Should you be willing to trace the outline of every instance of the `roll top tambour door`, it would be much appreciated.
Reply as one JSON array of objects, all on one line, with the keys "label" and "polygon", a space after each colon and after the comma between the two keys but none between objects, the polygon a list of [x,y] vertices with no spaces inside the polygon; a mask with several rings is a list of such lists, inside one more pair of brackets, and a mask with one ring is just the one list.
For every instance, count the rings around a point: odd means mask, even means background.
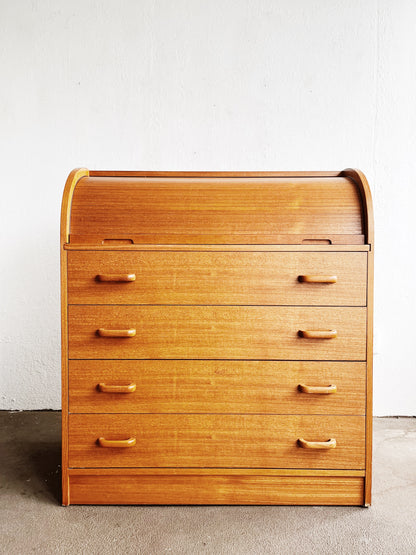
[{"label": "roll top tambour door", "polygon": [[361,197],[356,184],[346,177],[95,177],[83,177],[76,186],[72,200],[70,230],[70,243],[104,244],[113,242],[175,244],[187,243],[270,244],[305,244],[321,240],[324,244],[364,244]]}]

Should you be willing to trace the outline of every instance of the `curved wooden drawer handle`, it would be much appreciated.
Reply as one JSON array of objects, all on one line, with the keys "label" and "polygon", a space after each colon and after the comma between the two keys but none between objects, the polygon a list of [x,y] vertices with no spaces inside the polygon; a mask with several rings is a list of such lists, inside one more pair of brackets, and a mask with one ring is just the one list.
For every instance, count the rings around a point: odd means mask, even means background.
[{"label": "curved wooden drawer handle", "polygon": [[303,384],[299,384],[298,387],[299,391],[310,394],[329,394],[336,393],[337,391],[337,386],[335,385],[323,386],[310,386]]},{"label": "curved wooden drawer handle", "polygon": [[332,284],[337,282],[337,276],[335,275],[301,275],[299,276],[298,277],[298,281],[302,283],[323,283]]},{"label": "curved wooden drawer handle", "polygon": [[96,276],[96,279],[101,282],[134,282],[136,279],[136,275],[133,273],[129,274],[100,274]]},{"label": "curved wooden drawer handle", "polygon": [[97,330],[98,335],[101,337],[123,338],[127,338],[134,337],[136,334],[136,329],[126,329],[122,330],[108,329],[101,328]]},{"label": "curved wooden drawer handle", "polygon": [[336,447],[336,439],[330,439],[326,441],[323,442],[307,441],[300,437],[297,441],[299,446],[306,449],[324,450],[333,449]]},{"label": "curved wooden drawer handle", "polygon": [[98,383],[98,389],[100,392],[107,393],[132,393],[136,391],[136,385],[137,384],[133,383],[126,385],[114,385],[102,383]]},{"label": "curved wooden drawer handle", "polygon": [[314,339],[332,339],[337,337],[337,331],[335,330],[299,330],[298,335],[303,338]]},{"label": "curved wooden drawer handle", "polygon": [[101,438],[98,438],[98,443],[101,447],[112,448],[123,448],[132,447],[136,445],[136,438],[132,437],[128,439],[122,440],[108,440],[103,437],[99,437]]}]

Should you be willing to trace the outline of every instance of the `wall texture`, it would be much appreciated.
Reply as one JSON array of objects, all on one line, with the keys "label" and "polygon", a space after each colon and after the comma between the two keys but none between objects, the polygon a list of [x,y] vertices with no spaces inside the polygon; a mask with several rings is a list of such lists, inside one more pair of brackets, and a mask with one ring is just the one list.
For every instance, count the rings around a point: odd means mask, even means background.
[{"label": "wall texture", "polygon": [[416,158],[415,4],[413,0],[293,0],[175,0],[103,0],[0,0],[0,50],[2,86],[0,90],[2,172],[0,214],[1,270],[0,337],[1,356],[0,409],[60,408],[59,226],[60,201],[66,176],[73,167],[84,165],[93,169],[281,170],[362,168],[372,185],[376,214],[375,414],[382,415],[416,415],[416,365],[413,357],[416,261],[413,255]]}]

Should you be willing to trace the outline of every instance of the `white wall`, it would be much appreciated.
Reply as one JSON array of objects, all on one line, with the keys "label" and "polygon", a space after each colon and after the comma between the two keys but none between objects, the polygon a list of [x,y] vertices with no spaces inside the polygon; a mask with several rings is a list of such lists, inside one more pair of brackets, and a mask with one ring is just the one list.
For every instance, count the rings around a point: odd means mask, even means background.
[{"label": "white wall", "polygon": [[414,230],[416,124],[415,35],[416,3],[412,0],[251,0],[161,0],[0,0],[1,112],[1,292],[0,315],[1,337],[1,409],[60,408],[59,217],[61,196],[66,176],[73,167],[84,165],[92,169],[282,170],[362,168],[370,180],[376,208],[375,414],[416,414],[416,365],[413,357],[416,265],[413,254]]}]

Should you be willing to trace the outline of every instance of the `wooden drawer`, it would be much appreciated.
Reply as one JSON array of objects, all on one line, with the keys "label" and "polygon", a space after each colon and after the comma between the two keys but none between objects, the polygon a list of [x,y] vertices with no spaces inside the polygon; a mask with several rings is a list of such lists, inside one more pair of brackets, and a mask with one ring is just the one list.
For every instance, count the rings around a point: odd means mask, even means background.
[{"label": "wooden drawer", "polygon": [[[366,309],[359,307],[334,307],[318,308],[314,307],[204,306],[110,306],[72,305],[68,307],[69,325],[69,359],[155,359],[159,358],[176,359],[231,359],[352,360],[363,361],[366,357]],[[299,331],[336,330],[337,337],[330,339],[300,337]],[[133,337],[100,337],[98,330],[105,330],[100,333],[116,333],[120,330],[136,330]]]},{"label": "wooden drawer", "polygon": [[[249,415],[172,414],[168,416],[157,414],[116,415],[70,414],[69,419],[69,467],[225,467],[363,469],[365,461],[365,418],[361,416]],[[329,449],[300,448],[298,440],[302,438],[308,441],[325,442],[331,439],[336,439],[336,447]],[[135,445],[128,447],[105,447],[98,445],[99,438],[108,441],[135,440]]]},{"label": "wooden drawer", "polygon": [[[290,305],[327,305],[364,306],[366,302],[367,253],[363,252],[182,252],[122,252],[74,251],[68,253],[68,300],[70,304],[159,304]],[[312,276],[319,279],[336,278],[336,283],[299,282],[300,276]],[[116,281],[135,277],[134,281]],[[99,281],[106,278],[114,281]]]},{"label": "wooden drawer", "polygon": [[[176,413],[262,413],[295,414],[341,414],[365,415],[365,394],[366,364],[359,362],[234,361],[138,360],[71,360],[69,364],[69,411],[75,413]],[[336,386],[336,392],[328,394],[315,393],[299,388],[300,383],[307,386]],[[112,386],[119,387],[118,392],[114,392]]]}]

